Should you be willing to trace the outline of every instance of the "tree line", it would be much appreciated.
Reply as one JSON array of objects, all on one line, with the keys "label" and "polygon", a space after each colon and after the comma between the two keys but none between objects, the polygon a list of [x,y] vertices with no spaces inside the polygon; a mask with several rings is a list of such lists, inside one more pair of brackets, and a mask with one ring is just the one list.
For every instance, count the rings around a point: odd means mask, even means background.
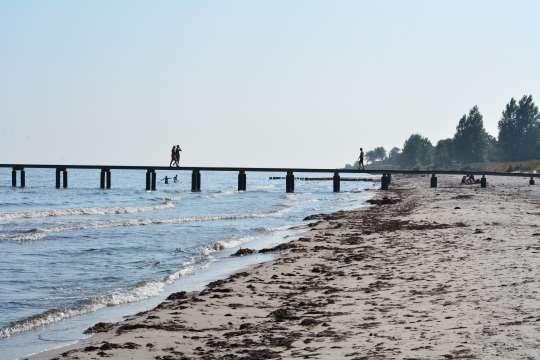
[{"label": "tree line", "polygon": [[540,113],[531,95],[525,95],[517,102],[513,97],[506,106],[498,123],[498,137],[496,138],[487,133],[484,127],[483,118],[478,106],[474,106],[469,112],[460,118],[453,137],[440,140],[434,146],[428,138],[418,134],[412,134],[404,143],[402,148],[394,147],[388,153],[381,145],[365,153],[368,162],[380,165],[390,165],[395,167],[416,169],[435,168],[447,168],[482,162],[540,159]]}]

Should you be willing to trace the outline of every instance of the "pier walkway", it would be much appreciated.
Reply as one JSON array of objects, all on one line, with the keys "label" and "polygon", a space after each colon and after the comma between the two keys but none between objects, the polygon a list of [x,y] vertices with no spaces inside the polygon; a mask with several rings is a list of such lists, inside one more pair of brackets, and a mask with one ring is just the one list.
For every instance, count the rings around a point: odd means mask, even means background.
[{"label": "pier walkway", "polygon": [[26,185],[26,174],[25,169],[55,169],[55,188],[68,188],[68,169],[77,169],[100,170],[100,189],[110,189],[112,179],[111,170],[146,170],[146,179],[145,190],[150,191],[156,190],[156,171],[192,171],[192,182],[191,191],[196,192],[201,191],[201,172],[238,172],[238,191],[247,191],[247,172],[285,173],[285,192],[294,192],[295,178],[294,173],[325,173],[332,174],[333,192],[340,192],[341,174],[364,174],[381,175],[381,189],[387,189],[391,182],[391,178],[393,174],[410,175],[431,175],[430,184],[433,188],[437,187],[437,175],[466,175],[471,174],[481,176],[481,187],[487,187],[487,176],[508,176],[529,178],[529,185],[535,185],[535,178],[540,177],[539,173],[518,173],[463,170],[398,170],[376,169],[324,168],[291,168],[259,167],[204,167],[184,166],[180,167],[154,166],[110,165],[78,165],[56,164],[0,164],[0,168],[12,168],[12,187],[21,186],[23,189]]}]

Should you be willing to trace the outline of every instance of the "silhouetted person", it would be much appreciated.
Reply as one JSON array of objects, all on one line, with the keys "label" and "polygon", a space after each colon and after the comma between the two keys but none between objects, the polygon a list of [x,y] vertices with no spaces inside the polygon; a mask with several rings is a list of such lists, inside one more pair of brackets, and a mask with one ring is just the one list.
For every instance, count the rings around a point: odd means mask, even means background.
[{"label": "silhouetted person", "polygon": [[175,175],[173,178],[173,182],[176,183],[178,182],[178,175]]},{"label": "silhouetted person", "polygon": [[179,167],[180,156],[180,152],[182,151],[179,145],[176,145],[175,152],[175,157],[176,163],[175,161],[176,167]]},{"label": "silhouetted person", "polygon": [[166,176],[162,179],[161,180],[162,182],[163,180],[165,184],[168,184],[169,183],[169,179],[171,179],[167,176]]},{"label": "silhouetted person", "polygon": [[173,165],[173,164],[177,163],[176,150],[176,146],[175,148],[174,144],[171,150],[171,156],[170,165],[168,166],[172,167]]},{"label": "silhouetted person", "polygon": [[362,148],[360,148],[360,152],[358,165],[359,169],[365,170],[364,159],[364,153]]}]

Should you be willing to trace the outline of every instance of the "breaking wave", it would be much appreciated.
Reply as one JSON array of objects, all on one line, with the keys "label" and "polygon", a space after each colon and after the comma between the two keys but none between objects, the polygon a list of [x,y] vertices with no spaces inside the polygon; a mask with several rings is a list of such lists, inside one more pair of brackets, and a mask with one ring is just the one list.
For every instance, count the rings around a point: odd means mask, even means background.
[{"label": "breaking wave", "polygon": [[163,290],[166,285],[171,284],[179,278],[195,271],[198,260],[192,259],[185,264],[180,270],[168,276],[161,281],[150,281],[142,282],[127,290],[119,289],[112,291],[108,293],[92,297],[85,301],[79,307],[64,309],[51,309],[39,314],[17,321],[13,322],[4,328],[0,328],[0,339],[9,337],[14,335],[69,318],[82,315],[108,307],[136,302],[159,295]]},{"label": "breaking wave", "polygon": [[[74,308],[60,309],[51,309],[39,314],[17,321],[13,322],[4,328],[0,328],[0,339],[9,337],[30,330],[66,319],[96,311],[103,308],[136,302],[161,294],[166,286],[172,284],[181,277],[192,273],[209,262],[216,260],[211,254],[215,252],[235,247],[247,243],[256,239],[260,236],[288,229],[288,226],[272,228],[258,228],[254,229],[254,234],[241,237],[224,239],[216,242],[207,247],[202,248],[187,261],[183,265],[179,270],[168,275],[160,281],[150,281],[142,282],[129,289],[117,289],[107,293],[92,297],[83,302],[80,306]],[[252,214],[262,216],[267,214]]]},{"label": "breaking wave", "polygon": [[262,218],[279,216],[291,207],[285,206],[277,210],[261,213],[222,215],[197,216],[159,219],[131,219],[114,221],[90,222],[72,225],[64,225],[45,228],[37,228],[5,235],[0,235],[0,241],[6,240],[25,241],[39,240],[44,238],[48,235],[54,233],[59,233],[69,231],[77,231],[89,229],[102,229],[120,227],[127,227],[177,224],[195,222],[228,221],[246,219]]},{"label": "breaking wave", "polygon": [[144,212],[157,211],[174,207],[172,201],[167,200],[161,204],[136,207],[107,207],[85,208],[73,208],[50,210],[37,211],[4,213],[0,214],[0,221],[6,221],[21,219],[45,218],[50,217],[74,216],[95,215],[127,214]]}]

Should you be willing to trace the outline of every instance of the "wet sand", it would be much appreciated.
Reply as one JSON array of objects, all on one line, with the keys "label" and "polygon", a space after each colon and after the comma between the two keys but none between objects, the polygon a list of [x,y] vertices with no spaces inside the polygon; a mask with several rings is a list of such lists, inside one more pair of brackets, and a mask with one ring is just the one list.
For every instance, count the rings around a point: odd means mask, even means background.
[{"label": "wet sand", "polygon": [[37,359],[273,359],[540,359],[540,185],[527,186],[528,179],[489,178],[488,189],[480,189],[478,185],[459,185],[459,178],[440,176],[438,189],[429,189],[429,177],[412,177],[394,180],[389,191],[376,193],[375,204],[366,209],[311,217],[308,231],[301,238],[276,248],[276,259],[211,284],[203,291],[196,293],[176,293],[154,309],[131,316],[117,324],[98,324],[92,337],[76,345],[31,357]]}]

